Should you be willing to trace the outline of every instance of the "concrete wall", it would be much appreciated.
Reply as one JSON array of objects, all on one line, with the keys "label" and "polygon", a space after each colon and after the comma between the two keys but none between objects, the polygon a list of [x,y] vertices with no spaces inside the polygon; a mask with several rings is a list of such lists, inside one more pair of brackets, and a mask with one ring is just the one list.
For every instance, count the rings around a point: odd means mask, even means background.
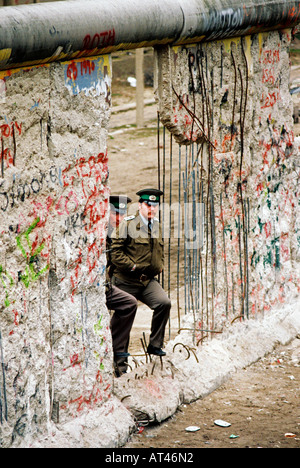
[{"label": "concrete wall", "polygon": [[105,304],[104,286],[105,276],[105,243],[109,193],[106,142],[107,127],[110,111],[111,64],[109,55],[98,58],[1,73],[1,102],[0,119],[1,141],[0,186],[0,345],[1,358],[0,387],[0,446],[28,446],[35,443],[47,433],[52,421],[61,426],[104,405],[111,398],[112,380],[112,352],[108,313]]},{"label": "concrete wall", "polygon": [[294,141],[292,111],[293,107],[289,90],[289,50],[291,31],[285,30],[185,47],[162,48],[157,51],[158,71],[158,94],[161,119],[174,134],[178,142],[185,144],[195,141],[199,143],[198,163],[202,174],[203,200],[206,204],[206,218],[207,222],[206,243],[203,255],[203,266],[205,301],[205,306],[214,322],[209,324],[220,328],[224,320],[231,320],[240,315],[251,317],[259,315],[295,298],[300,292],[299,157],[299,149]]},{"label": "concrete wall", "polygon": [[[4,447],[70,446],[99,447],[121,445],[133,423],[131,415],[115,396],[113,391],[111,339],[104,293],[105,267],[105,240],[108,209],[108,156],[106,152],[107,125],[109,117],[111,67],[110,56],[0,73],[0,117],[1,139],[0,196],[0,445]],[[160,112],[163,120],[181,142],[189,143],[191,138],[204,143],[199,159],[209,216],[207,236],[206,307],[216,310],[216,322],[242,314],[252,317],[299,296],[299,187],[297,171],[298,154],[293,137],[292,107],[288,87],[290,31],[282,31],[239,39],[180,48],[163,48],[158,51]],[[205,139],[196,126],[204,125]]]}]

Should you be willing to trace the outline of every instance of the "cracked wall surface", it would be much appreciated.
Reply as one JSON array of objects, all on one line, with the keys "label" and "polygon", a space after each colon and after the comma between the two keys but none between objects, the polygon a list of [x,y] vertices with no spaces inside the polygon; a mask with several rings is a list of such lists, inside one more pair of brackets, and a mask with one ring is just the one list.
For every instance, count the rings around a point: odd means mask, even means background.
[{"label": "cracked wall surface", "polygon": [[109,194],[108,183],[108,162],[106,148],[106,131],[110,109],[111,64],[109,56],[1,73],[1,102],[0,119],[1,141],[0,194],[0,340],[1,358],[0,397],[0,446],[30,445],[42,435],[52,422],[62,425],[102,405],[110,398],[112,381],[112,356],[109,317],[105,305],[104,287],[105,273],[105,241]]},{"label": "cracked wall surface", "polygon": [[[200,172],[200,185],[201,201],[205,204],[206,220],[205,245],[202,255],[201,277],[203,282],[205,316],[198,316],[198,327],[203,326],[203,318],[211,327],[239,317],[255,317],[298,296],[300,289],[299,262],[300,258],[299,193],[299,148],[294,139],[292,114],[293,106],[289,90],[289,49],[291,38],[291,30],[284,30],[182,47],[164,47],[157,49],[157,95],[161,119],[181,145],[189,145],[193,142],[198,143],[194,165]],[[186,189],[192,199],[192,187]]]}]

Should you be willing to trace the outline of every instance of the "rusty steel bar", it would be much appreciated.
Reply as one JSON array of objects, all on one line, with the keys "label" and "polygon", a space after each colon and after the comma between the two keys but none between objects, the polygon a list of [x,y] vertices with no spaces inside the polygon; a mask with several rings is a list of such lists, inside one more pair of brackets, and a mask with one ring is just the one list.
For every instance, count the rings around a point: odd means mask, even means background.
[{"label": "rusty steel bar", "polygon": [[93,56],[120,50],[165,44],[180,44],[219,39],[296,26],[300,20],[300,0],[154,0],[81,0],[62,1],[27,5],[0,7],[0,70]]}]

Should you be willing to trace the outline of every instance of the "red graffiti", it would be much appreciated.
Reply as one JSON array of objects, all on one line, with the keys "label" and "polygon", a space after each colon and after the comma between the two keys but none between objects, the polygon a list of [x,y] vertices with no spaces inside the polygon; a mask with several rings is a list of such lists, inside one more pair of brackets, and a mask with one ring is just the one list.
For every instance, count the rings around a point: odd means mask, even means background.
[{"label": "red graffiti", "polygon": [[[22,124],[19,125],[16,121],[9,124],[4,124],[0,126],[1,145],[0,148],[0,158],[1,174],[3,178],[4,164],[5,162],[5,169],[15,165],[16,143],[16,135],[21,135],[22,131]],[[9,145],[7,145],[6,139],[11,139]]]},{"label": "red graffiti", "polygon": [[[104,394],[111,388],[109,383],[104,389],[100,386],[103,384],[103,379],[99,370],[96,376],[96,381],[91,391],[86,394],[88,395],[82,395],[75,399],[68,402],[69,406],[75,406],[75,411],[80,413],[86,408],[90,409],[95,408],[97,404],[103,400]],[[64,405],[61,409],[65,409]]]},{"label": "red graffiti", "polygon": [[67,71],[67,77],[72,80],[76,80],[78,75],[78,73],[77,66],[75,62],[73,62],[68,66]]},{"label": "red graffiti", "polygon": [[22,132],[22,123],[20,124],[19,125],[16,121],[11,124],[4,124],[0,126],[1,135],[6,138],[12,137],[15,133],[15,128],[20,136]]},{"label": "red graffiti", "polygon": [[272,226],[271,222],[268,221],[264,226],[265,234],[266,234],[266,238],[269,238],[271,236],[272,232]]},{"label": "red graffiti", "polygon": [[68,216],[71,213],[76,211],[79,205],[79,202],[76,195],[73,191],[71,191],[65,196],[61,196],[58,202],[55,207],[56,210],[59,215],[67,214]]},{"label": "red graffiti", "polygon": [[262,56],[263,54],[262,63],[265,64],[272,64],[279,63],[280,59],[280,54],[279,49],[275,49],[277,50],[264,50]]},{"label": "red graffiti", "polygon": [[108,162],[107,157],[104,153],[100,153],[96,156],[91,156],[88,160],[85,158],[81,158],[76,160],[75,164],[69,164],[62,172],[62,178],[64,187],[72,186],[77,177],[84,178],[95,178],[95,183],[101,183],[102,179],[106,177],[108,172],[108,168],[107,164]]},{"label": "red graffiti", "polygon": [[[5,161],[6,166],[4,167],[9,168],[10,166],[14,166],[14,156],[12,152],[9,148],[3,148],[0,152],[0,162],[1,166]],[[3,173],[2,176],[3,178]]]},{"label": "red graffiti", "polygon": [[262,104],[261,109],[269,108],[274,106],[279,99],[280,97],[280,91],[278,90],[271,93],[270,91],[266,96],[263,92],[261,99]]},{"label": "red graffiti", "polygon": [[269,69],[265,68],[267,69],[263,69],[262,83],[267,84],[274,85],[275,83],[274,68]]},{"label": "red graffiti", "polygon": [[173,119],[175,124],[180,123],[183,127],[183,135],[187,140],[195,142],[203,133],[199,128],[193,117],[187,110],[189,107],[189,95],[184,94],[179,98],[181,99],[177,98],[176,106],[173,106]]},{"label": "red graffiti", "polygon": [[[109,190],[103,183],[106,179],[108,174],[107,155],[100,152],[97,156],[92,156],[88,158],[81,158],[63,170],[62,175],[62,182],[64,187],[73,187],[78,186],[78,180],[80,180],[83,198],[83,213],[84,229],[89,239],[93,239],[85,246],[84,252],[79,246],[77,250],[77,259],[69,266],[71,271],[71,280],[72,296],[75,294],[82,280],[86,280],[92,285],[96,279],[99,271],[99,266],[100,258],[105,240],[105,229],[103,224],[103,220],[108,209]],[[69,211],[72,205],[73,200],[73,208],[78,208],[74,203],[74,199],[69,198],[65,202],[65,209]]]},{"label": "red graffiti", "polygon": [[[12,311],[14,315],[14,324],[15,326],[19,326],[19,314],[17,310],[15,309]],[[12,330],[9,332],[9,336],[13,335],[14,334],[14,330]]]},{"label": "red graffiti", "polygon": [[67,77],[70,79],[75,81],[78,77],[80,71],[80,75],[83,76],[88,74],[90,75],[95,69],[95,63],[89,60],[85,60],[81,62],[80,63],[80,69],[77,68],[79,64],[75,62],[71,62],[68,66],[67,71]]},{"label": "red graffiti", "polygon": [[80,65],[81,74],[82,76],[88,74],[90,75],[95,69],[95,64],[93,61],[87,60],[85,60],[81,62]]},{"label": "red graffiti", "polygon": [[293,6],[293,7],[289,9],[288,15],[290,19],[294,21],[299,18],[300,14],[300,6],[298,6],[298,8],[295,6]]},{"label": "red graffiti", "polygon": [[93,38],[89,34],[85,36],[84,40],[83,41],[83,48],[86,50],[92,50],[114,45],[115,43],[115,29],[111,29],[113,30],[109,30],[94,34]]},{"label": "red graffiti", "polygon": [[79,357],[78,353],[75,353],[74,355],[70,357],[70,363],[72,367],[77,366],[75,365],[80,365]]},{"label": "red graffiti", "polygon": [[145,383],[145,387],[148,391],[151,396],[157,398],[157,399],[161,399],[162,397],[161,390],[158,384],[152,380],[151,379],[147,379],[143,382]]},{"label": "red graffiti", "polygon": [[290,251],[289,240],[289,235],[286,233],[282,234],[281,233],[280,251],[281,257],[281,261],[284,262],[289,261],[291,257]]}]

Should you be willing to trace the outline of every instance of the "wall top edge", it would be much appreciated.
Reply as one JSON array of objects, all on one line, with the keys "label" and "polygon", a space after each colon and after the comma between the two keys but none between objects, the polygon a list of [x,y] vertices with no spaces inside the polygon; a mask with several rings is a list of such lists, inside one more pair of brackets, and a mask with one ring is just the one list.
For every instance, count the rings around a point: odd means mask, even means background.
[{"label": "wall top edge", "polygon": [[277,29],[293,28],[300,23],[300,0],[248,0],[241,3],[240,0],[154,0],[150,2],[146,0],[71,0],[0,8],[0,71],[26,65],[76,59],[142,47],[149,47],[167,44],[182,44],[192,42],[209,41],[252,34]]}]

